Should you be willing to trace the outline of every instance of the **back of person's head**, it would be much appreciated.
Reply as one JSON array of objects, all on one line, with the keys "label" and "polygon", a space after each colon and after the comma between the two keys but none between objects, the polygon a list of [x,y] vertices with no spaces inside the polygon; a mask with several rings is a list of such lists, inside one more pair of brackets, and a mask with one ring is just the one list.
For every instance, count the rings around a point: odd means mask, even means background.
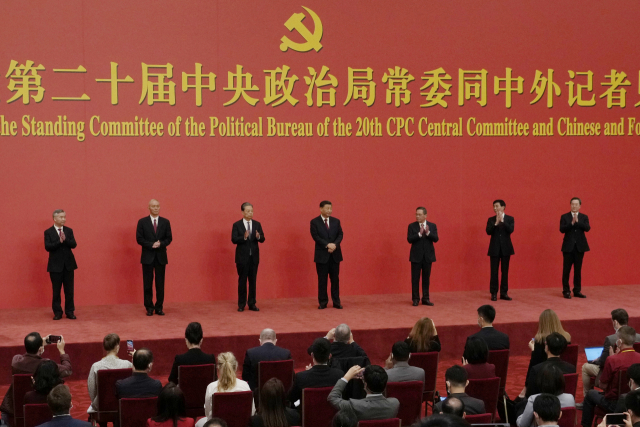
[{"label": "back of person's head", "polygon": [[626,310],[622,309],[623,308],[620,308],[612,310],[611,315],[612,321],[617,321],[620,326],[623,326],[628,324],[629,316]]},{"label": "back of person's head", "polygon": [[545,342],[547,346],[550,353],[555,356],[560,356],[564,352],[567,347],[567,341],[564,336],[557,332],[553,332],[546,337]]},{"label": "back of person's head", "polygon": [[47,403],[52,412],[54,416],[61,415],[68,415],[71,407],[71,402],[72,398],[68,386],[60,384],[53,388],[47,396]]},{"label": "back of person's head", "polygon": [[385,390],[388,379],[388,376],[386,372],[382,367],[375,365],[370,365],[365,368],[363,378],[366,386],[371,393],[381,393]]},{"label": "back of person's head", "polygon": [[204,427],[228,427],[226,422],[222,419],[217,417],[214,417],[207,421],[203,426]]},{"label": "back of person's head", "polygon": [[218,391],[224,391],[229,390],[235,387],[236,383],[236,372],[238,368],[238,363],[233,353],[229,352],[220,353],[217,358],[218,384]]},{"label": "back of person's head", "polygon": [[632,380],[638,386],[640,386],[640,363],[636,363],[629,366],[627,373],[628,378]]},{"label": "back of person's head", "polygon": [[258,412],[262,419],[264,427],[287,427],[288,423],[286,419],[285,406],[285,392],[283,383],[278,378],[270,378],[262,387],[260,393],[260,404]]},{"label": "back of person's head", "polygon": [[346,324],[339,324],[335,329],[334,340],[338,342],[347,343],[350,341],[351,331],[348,325]]},{"label": "back of person's head", "polygon": [[482,338],[475,337],[471,337],[467,339],[465,347],[464,354],[466,359],[469,364],[482,364],[487,362],[488,356],[488,347],[486,343]]},{"label": "back of person's head", "polygon": [[392,352],[393,358],[397,361],[401,362],[405,362],[409,360],[410,356],[410,347],[406,342],[402,341],[397,341],[399,342],[394,343],[392,347]]},{"label": "back of person's head", "polygon": [[37,354],[39,350],[43,345],[43,340],[38,332],[32,332],[25,337],[24,341],[25,349],[28,354]]},{"label": "back of person's head", "polygon": [[190,322],[185,331],[185,337],[188,342],[193,345],[199,345],[203,338],[203,332],[201,324],[197,322]]},{"label": "back of person's head", "polygon": [[620,339],[623,345],[628,346],[633,346],[635,339],[636,333],[635,329],[627,325],[626,325],[619,328],[617,332],[618,339]]},{"label": "back of person's head", "polygon": [[456,387],[466,387],[467,382],[468,378],[468,373],[463,367],[458,365],[454,365],[446,370],[445,375],[445,381],[449,382],[451,386]]},{"label": "back of person's head", "polygon": [[274,330],[272,329],[267,328],[262,331],[260,335],[260,339],[261,343],[270,342],[275,342],[276,340],[276,334]]},{"label": "back of person's head", "polygon": [[433,414],[432,416],[421,419],[423,420],[415,426],[424,427],[469,427],[470,425],[467,421],[460,417],[450,414]]},{"label": "back of person's head", "polygon": [[444,400],[441,407],[443,414],[449,414],[457,416],[461,418],[464,416],[465,411],[465,407],[464,403],[459,399],[455,397],[449,397]]},{"label": "back of person's head", "polygon": [[332,423],[332,427],[356,427],[358,423],[357,417],[353,411],[349,408],[345,408],[336,413],[333,418]]},{"label": "back of person's head", "polygon": [[54,362],[50,360],[43,360],[38,366],[33,376],[33,386],[34,390],[41,394],[47,394],[56,386],[63,382],[60,376],[58,365]]},{"label": "back of person's head", "polygon": [[536,381],[541,393],[545,393],[557,396],[564,393],[565,385],[564,373],[556,366],[548,365],[538,374]]},{"label": "back of person's head", "polygon": [[117,334],[113,333],[110,333],[105,336],[103,340],[103,347],[105,351],[109,352],[113,351],[117,348],[120,343],[120,338]]},{"label": "back of person's head", "polygon": [[326,338],[322,337],[323,338],[317,338],[313,343],[310,350],[316,362],[320,364],[324,364],[328,362],[330,356],[330,352],[331,348],[330,343]]},{"label": "back of person's head", "polygon": [[149,367],[149,366],[153,361],[153,355],[151,351],[147,348],[143,348],[136,351],[133,356],[132,360],[133,364],[135,370],[140,371],[146,371]]},{"label": "back of person's head", "polygon": [[177,425],[178,419],[186,417],[186,404],[184,395],[180,387],[172,383],[169,383],[164,386],[158,397],[157,406],[157,416],[152,419],[159,423],[162,423],[172,419],[174,426]]},{"label": "back of person's head", "polygon": [[561,411],[561,407],[560,402],[557,396],[546,393],[542,393],[536,397],[533,403],[533,410],[540,420],[544,422],[556,422],[560,419]]},{"label": "back of person's head", "polygon": [[640,390],[635,390],[628,393],[625,398],[624,402],[628,412],[632,413],[631,415],[637,417],[635,418],[640,418]]},{"label": "back of person's head", "polygon": [[427,317],[423,317],[416,322],[413,327],[410,333],[409,332],[409,337],[416,346],[417,352],[425,352],[429,351],[430,346],[430,342],[436,334],[435,326],[432,320]]},{"label": "back of person's head", "polygon": [[478,315],[484,319],[486,323],[491,323],[495,320],[496,312],[494,307],[490,305],[486,304],[488,305],[483,305],[477,309],[477,311]]},{"label": "back of person's head", "polygon": [[571,340],[571,335],[563,329],[560,319],[554,311],[550,309],[546,309],[541,313],[539,317],[539,321],[538,330],[535,336],[535,341],[539,343],[543,343],[546,337],[553,332],[557,332],[564,336],[569,343]]}]

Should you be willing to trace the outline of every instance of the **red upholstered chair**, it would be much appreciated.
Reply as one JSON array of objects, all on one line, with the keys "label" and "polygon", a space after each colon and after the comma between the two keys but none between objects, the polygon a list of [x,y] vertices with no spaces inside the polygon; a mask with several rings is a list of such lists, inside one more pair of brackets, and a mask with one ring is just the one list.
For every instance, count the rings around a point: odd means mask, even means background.
[{"label": "red upholstered chair", "polygon": [[329,427],[336,412],[335,408],[328,402],[327,398],[333,387],[325,387],[321,388],[306,388],[302,390],[302,427]]},{"label": "red upholstered chair", "polygon": [[12,379],[13,381],[13,391],[14,413],[14,418],[13,425],[16,427],[24,427],[24,397],[26,393],[33,390],[32,374],[14,374]]},{"label": "red upholstered chair", "polygon": [[214,393],[212,397],[212,416],[220,418],[227,422],[228,427],[247,427],[250,423],[252,413],[253,395],[252,391],[242,391],[240,392],[226,392]]},{"label": "red upholstered chair", "polygon": [[484,413],[486,414],[479,414],[467,415],[465,416],[465,420],[471,424],[490,424],[492,421],[492,414],[488,413]]},{"label": "red upholstered chair", "polygon": [[430,352],[426,353],[411,353],[409,361],[409,365],[422,368],[425,372],[425,380],[423,397],[423,401],[432,402],[434,398],[434,394],[436,389],[436,384],[439,356],[439,352]]},{"label": "red upholstered chair", "polygon": [[386,388],[386,396],[399,399],[400,404],[397,416],[402,421],[402,425],[409,426],[420,419],[422,407],[423,391],[423,383],[420,381],[409,381],[405,382],[388,382]]},{"label": "red upholstered chair", "polygon": [[560,356],[561,359],[573,365],[573,366],[577,366],[578,360],[579,346],[576,344],[570,344]]},{"label": "red upholstered chair", "polygon": [[493,418],[497,408],[498,396],[500,384],[500,380],[499,376],[494,378],[482,379],[470,379],[465,391],[470,396],[484,401],[486,412],[491,414]]},{"label": "red upholstered chair", "polygon": [[637,343],[634,343],[633,347],[635,351],[640,353],[640,342],[635,342]]},{"label": "red upholstered chair", "polygon": [[571,408],[562,408],[561,410],[562,414],[560,419],[558,422],[559,427],[575,427],[576,421],[576,408],[575,407]]},{"label": "red upholstered chair", "polygon": [[96,423],[101,424],[112,423],[118,420],[119,403],[116,394],[116,389],[115,385],[116,381],[130,377],[132,374],[132,368],[126,369],[107,369],[97,371],[97,387],[98,411],[91,414],[91,420]]},{"label": "red upholstered chair", "polygon": [[391,418],[393,419],[375,420],[363,420],[358,422],[358,427],[401,427],[401,420],[398,418]]},{"label": "red upholstered chair", "polygon": [[52,419],[53,415],[49,407],[46,403],[44,404],[26,404],[23,406],[24,410],[24,427],[35,427],[47,422]]},{"label": "red upholstered chair", "polygon": [[153,397],[149,398],[124,398],[119,400],[119,411],[120,427],[145,427],[148,419],[157,415],[158,411],[157,397]]},{"label": "red upholstered chair", "polygon": [[291,360],[275,361],[262,361],[258,363],[258,389],[256,395],[256,406],[258,406],[260,393],[262,387],[266,382],[272,378],[278,378],[283,384],[285,391],[289,391],[293,383],[294,367],[294,361],[290,359]]},{"label": "red upholstered chair", "polygon": [[572,374],[564,374],[565,384],[565,390],[564,388],[565,393],[568,393],[574,396],[574,399],[577,390],[578,376],[577,372]]},{"label": "red upholstered chair", "polygon": [[510,352],[509,348],[504,350],[495,350],[489,351],[487,363],[495,365],[495,375],[501,379],[498,400],[498,404],[504,405],[505,413],[507,412],[506,405],[505,389],[508,369]]},{"label": "red upholstered chair", "polygon": [[[630,391],[628,383],[629,383],[629,379],[627,374],[627,370],[628,369],[624,368],[617,371],[611,381],[617,381],[618,385],[618,395],[616,398],[622,394],[627,393]],[[602,420],[605,414],[605,413],[599,406],[595,406],[594,415],[593,426],[597,426]]]},{"label": "red upholstered chair", "polygon": [[187,416],[195,419],[196,418],[205,415],[204,411],[205,397],[207,386],[215,380],[216,372],[216,366],[213,364],[206,364],[204,365],[178,366],[178,385],[183,392],[185,397]]}]

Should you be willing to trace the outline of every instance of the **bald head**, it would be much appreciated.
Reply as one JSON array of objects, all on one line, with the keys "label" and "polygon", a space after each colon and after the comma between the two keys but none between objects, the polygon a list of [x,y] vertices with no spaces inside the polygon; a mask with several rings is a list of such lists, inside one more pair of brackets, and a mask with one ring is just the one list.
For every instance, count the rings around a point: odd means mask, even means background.
[{"label": "bald head", "polygon": [[339,324],[335,329],[334,341],[347,343],[350,341],[350,337],[351,333],[349,326],[346,324]]},{"label": "bald head", "polygon": [[154,217],[159,215],[160,207],[160,203],[155,199],[151,199],[149,203],[149,208],[150,214],[154,216]]},{"label": "bald head", "polygon": [[262,345],[268,342],[271,343],[275,344],[277,340],[275,331],[272,329],[267,328],[262,331],[260,335],[260,341],[261,345]]}]

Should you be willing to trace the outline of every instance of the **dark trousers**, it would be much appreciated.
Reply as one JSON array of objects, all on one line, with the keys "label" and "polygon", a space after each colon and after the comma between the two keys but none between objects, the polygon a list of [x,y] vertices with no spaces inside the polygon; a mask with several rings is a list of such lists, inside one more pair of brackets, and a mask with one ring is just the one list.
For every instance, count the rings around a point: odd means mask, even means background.
[{"label": "dark trousers", "polygon": [[570,289],[569,281],[572,265],[574,268],[573,293],[576,294],[581,292],[581,271],[584,254],[584,252],[578,252],[577,248],[574,244],[574,249],[570,252],[563,252],[563,273],[562,278],[563,290],[563,294],[570,294],[571,290]]},{"label": "dark trousers", "polygon": [[[165,279],[165,273],[166,265],[159,262],[157,258],[155,258],[153,264],[142,264],[143,276],[144,304],[147,311],[152,311],[154,310],[159,311],[163,310]],[[154,308],[153,297],[153,292],[154,272],[155,274],[156,302]]]},{"label": "dark trousers", "polygon": [[[236,264],[239,279],[238,280],[238,308],[244,308],[247,302],[250,308],[256,305],[256,283],[258,264],[254,263],[254,259],[251,255],[245,264]],[[247,280],[248,282],[248,301],[247,298]]]},{"label": "dark trousers", "polygon": [[65,315],[73,314],[75,310],[74,301],[74,270],[69,270],[65,269],[61,272],[50,272],[50,277],[52,284],[53,291],[52,308],[54,315],[62,315],[63,311],[61,305],[61,289],[64,288],[65,302]]},{"label": "dark trousers", "polygon": [[618,400],[611,400],[605,399],[604,394],[594,390],[590,390],[584,398],[582,416],[581,424],[586,427],[590,427],[593,422],[595,407],[598,406],[602,408],[606,413],[612,413],[615,409]]},{"label": "dark trousers", "polygon": [[412,293],[412,299],[415,303],[420,300],[420,276],[422,272],[422,295],[423,293],[422,302],[429,300],[429,295],[430,277],[432,264],[429,260],[424,259],[420,262],[411,262]]},{"label": "dark trousers", "polygon": [[[508,291],[508,277],[510,257],[509,255],[507,256],[490,256],[491,267],[491,271],[490,290],[491,294],[497,294],[499,287],[501,295],[506,295]],[[500,287],[499,284],[499,268],[501,269],[502,277],[501,276]]]},{"label": "dark trousers", "polygon": [[328,295],[327,293],[328,277],[331,281],[331,298],[334,306],[340,305],[339,288],[339,274],[340,264],[334,260],[331,255],[328,262],[324,264],[316,263],[316,267],[318,278],[318,297],[319,305],[325,307],[328,303]]}]

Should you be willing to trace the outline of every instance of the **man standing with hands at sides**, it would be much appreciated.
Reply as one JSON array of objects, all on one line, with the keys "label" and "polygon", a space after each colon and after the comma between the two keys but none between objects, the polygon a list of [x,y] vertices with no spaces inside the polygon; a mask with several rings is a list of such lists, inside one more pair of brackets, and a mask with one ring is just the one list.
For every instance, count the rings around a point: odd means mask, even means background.
[{"label": "man standing with hands at sides", "polygon": [[437,232],[437,228],[435,224],[427,221],[427,209],[419,206],[416,210],[416,222],[409,224],[407,241],[411,244],[410,256],[412,284],[412,294],[413,306],[418,306],[420,299],[420,275],[422,272],[422,288],[423,292],[422,303],[424,305],[431,306],[435,305],[429,300],[429,294],[430,278],[432,263],[436,261],[434,246],[433,244],[439,240]]},{"label": "man standing with hands at sides", "polygon": [[[147,316],[152,316],[154,313],[158,315],[164,316],[163,308],[164,296],[165,274],[166,264],[168,264],[167,251],[167,247],[172,241],[172,234],[169,220],[159,216],[160,204],[157,200],[153,199],[149,202],[149,207],[150,215],[139,220],[137,225],[136,236],[137,243],[142,247],[141,261],[143,273],[144,304],[147,312]],[[154,271],[155,273],[156,297],[155,307],[153,301],[153,293]]]},{"label": "man standing with hands at sides", "polygon": [[[236,246],[235,261],[239,278],[238,281],[238,312],[243,312],[246,303],[249,307],[250,311],[260,311],[256,304],[256,282],[259,259],[259,243],[263,243],[265,240],[264,234],[260,223],[252,219],[253,217],[253,207],[250,203],[246,202],[241,205],[241,209],[243,213],[243,218],[233,224],[231,240]],[[248,281],[249,291],[247,300],[247,279]]]},{"label": "man standing with hands at sides", "polygon": [[341,251],[340,244],[343,238],[343,233],[339,219],[331,217],[332,211],[332,206],[331,202],[325,200],[320,203],[320,211],[321,215],[311,220],[310,225],[311,236],[315,242],[315,247],[314,260],[318,277],[318,295],[319,305],[318,309],[325,309],[328,303],[327,286],[329,277],[331,281],[331,296],[334,308],[341,309],[344,307],[340,304],[339,289],[339,271],[340,263],[343,259]]},{"label": "man standing with hands at sides", "polygon": [[564,261],[563,262],[563,274],[562,278],[564,299],[571,299],[571,293],[569,280],[572,264],[574,268],[573,293],[576,298],[587,298],[581,291],[581,272],[584,253],[590,250],[585,234],[590,230],[589,220],[586,214],[579,213],[581,206],[581,200],[575,197],[570,200],[571,212],[561,215],[560,226],[560,232],[564,234],[562,249]]},{"label": "man standing with hands at sides", "polygon": [[61,289],[64,288],[65,300],[65,313],[68,319],[76,319],[74,301],[74,270],[78,268],[72,251],[77,245],[72,229],[63,226],[66,222],[66,214],[63,209],[58,209],[53,212],[53,217],[54,225],[44,232],[44,238],[45,248],[49,255],[47,270],[49,272],[53,290],[52,307],[54,314],[53,320],[60,320],[62,317],[61,296]]},{"label": "man standing with hands at sides", "polygon": [[495,200],[492,205],[496,215],[488,219],[486,229],[486,233],[491,236],[488,254],[491,264],[491,277],[490,284],[491,300],[496,301],[499,287],[498,272],[499,267],[501,267],[502,276],[500,284],[500,299],[509,301],[513,299],[508,296],[508,279],[510,256],[514,254],[514,250],[510,237],[514,230],[514,217],[505,215],[504,211],[507,204],[502,200]]}]

